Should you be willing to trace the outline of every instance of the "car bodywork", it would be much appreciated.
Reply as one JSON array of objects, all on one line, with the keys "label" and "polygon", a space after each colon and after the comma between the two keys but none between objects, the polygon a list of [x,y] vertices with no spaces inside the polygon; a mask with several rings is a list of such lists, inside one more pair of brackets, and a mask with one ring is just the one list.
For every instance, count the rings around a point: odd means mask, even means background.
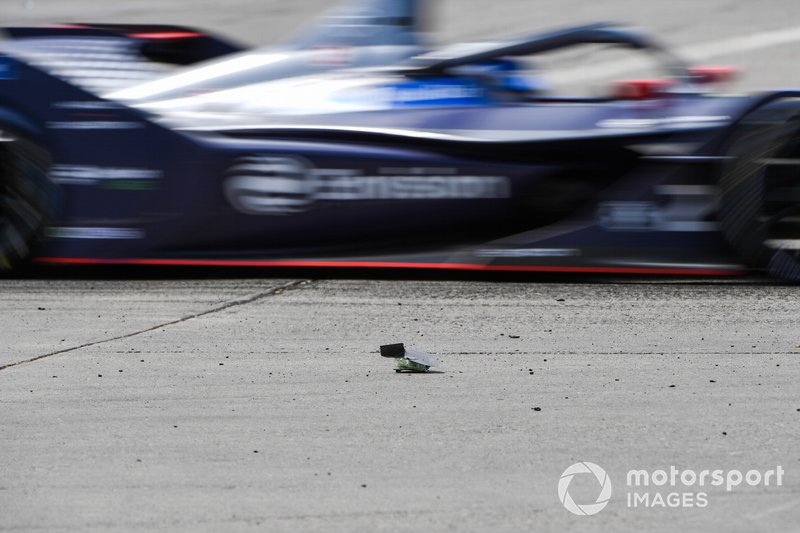
[{"label": "car bodywork", "polygon": [[283,44],[256,48],[247,48],[230,40],[197,29],[177,26],[92,23],[59,24],[45,27],[12,27],[1,30],[5,37],[0,51],[96,94],[118,101],[137,102],[203,93],[259,82],[347,67],[363,67],[390,64],[413,56],[425,48],[423,29],[428,17],[419,0],[353,0],[325,14],[305,32]]},{"label": "car bodywork", "polygon": [[[52,263],[266,266],[443,268],[469,270],[733,275],[774,263],[775,272],[791,277],[795,270],[797,184],[794,179],[798,93],[784,92],[753,96],[725,96],[710,93],[704,85],[707,72],[693,71],[644,35],[614,25],[598,24],[547,33],[506,43],[436,50],[395,66],[298,77],[191,95],[161,94],[161,98],[105,98],[8,54],[0,94],[27,123],[6,121],[7,131],[26,133],[47,149],[50,160],[48,175],[57,192],[55,216],[36,252],[38,262]],[[537,87],[522,88],[508,81],[504,62],[588,43],[611,45],[654,55],[665,68],[665,80],[639,80],[622,85],[627,92],[599,98],[559,98]]]}]

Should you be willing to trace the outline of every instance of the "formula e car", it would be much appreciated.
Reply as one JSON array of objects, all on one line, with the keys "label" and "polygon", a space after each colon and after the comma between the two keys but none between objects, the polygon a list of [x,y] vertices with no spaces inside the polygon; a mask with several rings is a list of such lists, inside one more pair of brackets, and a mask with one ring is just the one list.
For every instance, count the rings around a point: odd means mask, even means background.
[{"label": "formula e car", "polygon": [[[647,36],[613,24],[593,24],[500,43],[447,47],[389,66],[319,73],[195,94],[136,95],[136,86],[105,99],[6,50],[0,90],[0,122],[3,132],[1,263],[10,268],[28,257],[42,263],[250,266],[438,268],[493,271],[733,275],[761,268],[786,278],[799,277],[800,223],[800,92],[784,91],[752,96],[730,96],[712,90],[732,73],[726,68],[691,68]],[[643,60],[659,74],[600,85],[601,91],[583,95],[589,76],[637,68]],[[614,53],[608,65],[583,50],[589,45]]]}]

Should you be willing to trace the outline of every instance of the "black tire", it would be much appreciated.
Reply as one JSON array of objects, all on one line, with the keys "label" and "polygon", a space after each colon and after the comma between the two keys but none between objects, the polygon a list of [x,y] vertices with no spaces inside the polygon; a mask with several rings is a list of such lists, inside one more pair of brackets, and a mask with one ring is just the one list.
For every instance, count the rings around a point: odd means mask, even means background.
[{"label": "black tire", "polygon": [[796,158],[800,157],[798,149],[800,138],[800,108],[795,104],[785,104],[758,110],[739,123],[728,140],[723,154],[731,158],[722,165],[719,181],[720,216],[721,230],[727,241],[749,267],[768,270],[774,275],[785,278],[800,268],[800,263],[791,268],[790,263],[799,261],[796,253],[783,250],[775,250],[767,245],[776,221],[765,210],[768,194],[768,174],[771,170],[769,160]]},{"label": "black tire", "polygon": [[29,260],[37,243],[54,215],[55,208],[56,188],[48,176],[50,162],[48,152],[34,142],[0,125],[0,272],[12,270],[19,267]]},{"label": "black tire", "polygon": [[768,266],[768,271],[770,275],[776,278],[797,282],[800,282],[800,252],[789,250],[778,250],[773,256]]}]

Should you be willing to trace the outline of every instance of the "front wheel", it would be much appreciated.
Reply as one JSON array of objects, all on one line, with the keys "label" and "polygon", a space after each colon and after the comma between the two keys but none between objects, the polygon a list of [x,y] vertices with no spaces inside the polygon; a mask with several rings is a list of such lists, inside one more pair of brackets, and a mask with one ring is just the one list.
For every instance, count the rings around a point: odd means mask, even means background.
[{"label": "front wheel", "polygon": [[800,108],[796,102],[786,102],[758,110],[740,122],[732,132],[725,151],[728,161],[723,165],[719,181],[721,230],[726,239],[748,266],[767,270],[772,276],[800,281],[800,257],[797,252],[800,241],[800,127]]},{"label": "front wheel", "polygon": [[55,188],[48,176],[50,162],[48,153],[34,142],[0,125],[0,271],[8,271],[21,265],[31,257],[34,248],[54,213]]},{"label": "front wheel", "polygon": [[768,268],[769,274],[776,278],[800,282],[800,251],[794,250],[778,250],[773,256],[769,264]]}]

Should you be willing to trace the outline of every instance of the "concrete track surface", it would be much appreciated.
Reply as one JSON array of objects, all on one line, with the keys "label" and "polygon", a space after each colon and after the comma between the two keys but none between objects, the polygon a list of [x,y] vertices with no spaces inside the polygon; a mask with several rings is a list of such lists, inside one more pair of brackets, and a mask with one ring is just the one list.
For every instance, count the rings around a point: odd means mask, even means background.
[{"label": "concrete track surface", "polygon": [[[14,365],[0,371],[0,530],[521,531],[791,531],[800,523],[800,420],[797,288],[756,283],[707,284],[634,282],[586,283],[339,280],[29,280],[3,281],[2,365]],[[709,506],[702,509],[628,509],[625,476],[630,469],[663,469],[673,465],[682,469],[786,469],[783,487],[707,488]],[[594,517],[573,517],[560,504],[556,486],[563,470],[581,460],[605,467],[617,491],[606,510]],[[441,374],[395,375],[391,362],[376,355],[379,344],[400,341],[438,354]],[[598,493],[592,477],[573,484],[575,497],[591,503]]]},{"label": "concrete track surface", "polygon": [[[0,531],[765,531],[797,531],[800,523],[800,365],[799,288],[755,280],[712,282],[606,279],[422,280],[274,279],[264,272],[243,272],[241,278],[155,272],[90,272],[69,270],[0,282]],[[598,18],[628,20],[656,31],[667,41],[703,61],[744,64],[751,72],[743,87],[799,86],[800,3],[788,0],[744,1],[518,1],[449,0],[438,3],[440,40],[484,39]],[[0,10],[3,24],[87,20],[175,22],[209,27],[247,42],[265,44],[279,40],[330,2],[319,0],[139,1],[5,0]],[[782,485],[725,487],[626,487],[627,471],[667,469],[784,471]],[[603,467],[614,488],[608,507],[593,517],[571,515],[559,500],[558,481],[568,467],[584,460]],[[399,342],[436,353],[442,362],[439,374],[399,375],[377,353],[379,344]],[[702,507],[628,507],[631,492],[651,499],[677,492],[694,504],[702,492],[709,505]],[[592,475],[578,475],[568,492],[579,504],[594,503],[601,487]]]}]

